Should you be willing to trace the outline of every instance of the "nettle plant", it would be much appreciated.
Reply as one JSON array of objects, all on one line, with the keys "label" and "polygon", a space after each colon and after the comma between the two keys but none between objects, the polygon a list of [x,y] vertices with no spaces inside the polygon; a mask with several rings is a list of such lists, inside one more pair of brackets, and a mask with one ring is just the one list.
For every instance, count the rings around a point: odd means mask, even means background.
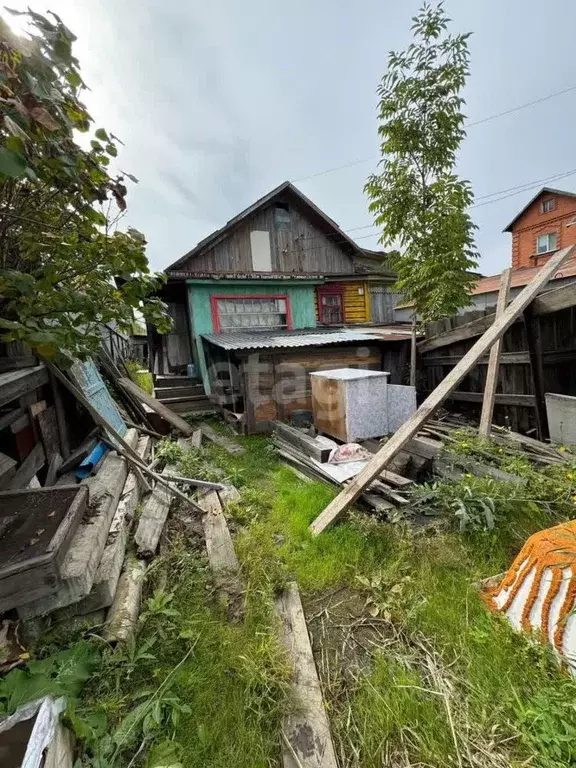
[{"label": "nettle plant", "polygon": [[162,332],[169,331],[171,323],[164,304],[152,294],[163,284],[163,275],[150,272],[145,250],[145,237],[135,229],[119,230],[117,226],[126,208],[126,180],[137,181],[131,174],[109,172],[110,161],[117,156],[119,140],[102,128],[97,129],[85,148],[76,142],[76,135],[89,133],[93,121],[79,97],[85,87],[72,47],[75,37],[54,13],[46,17],[28,10],[30,34],[18,37],[0,17],[0,341],[25,341],[42,356],[51,357],[64,350],[83,359],[100,346],[100,327],[108,322],[128,331],[138,311]]}]

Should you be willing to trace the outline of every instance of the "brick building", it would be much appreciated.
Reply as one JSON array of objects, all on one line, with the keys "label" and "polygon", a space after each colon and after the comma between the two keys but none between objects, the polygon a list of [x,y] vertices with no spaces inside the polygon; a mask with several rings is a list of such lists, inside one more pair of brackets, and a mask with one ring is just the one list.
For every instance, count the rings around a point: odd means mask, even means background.
[{"label": "brick building", "polygon": [[512,267],[516,269],[542,266],[553,252],[576,243],[576,194],[547,187],[543,187],[516,216],[504,231],[512,233]]}]

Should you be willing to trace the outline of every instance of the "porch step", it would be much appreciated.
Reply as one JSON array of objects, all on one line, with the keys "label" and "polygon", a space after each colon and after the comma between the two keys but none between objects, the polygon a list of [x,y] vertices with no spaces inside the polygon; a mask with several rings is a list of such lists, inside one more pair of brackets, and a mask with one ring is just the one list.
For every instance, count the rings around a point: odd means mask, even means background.
[{"label": "porch step", "polygon": [[212,403],[207,397],[197,401],[184,399],[179,402],[174,402],[169,405],[172,411],[179,414],[186,413],[213,413],[217,411],[217,406]]},{"label": "porch step", "polygon": [[177,398],[187,397],[204,396],[204,387],[199,383],[198,385],[188,386],[165,386],[155,388],[155,397],[163,402],[168,398],[179,397]]},{"label": "porch step", "polygon": [[196,385],[200,383],[198,379],[183,375],[182,376],[166,374],[159,374],[155,376],[155,384],[159,387],[170,387],[189,386]]},{"label": "porch step", "polygon": [[184,396],[177,396],[163,397],[161,398],[157,396],[157,398],[160,402],[169,407],[173,407],[173,404],[185,401],[188,402],[194,402],[209,401],[205,394],[198,394],[200,395]]}]

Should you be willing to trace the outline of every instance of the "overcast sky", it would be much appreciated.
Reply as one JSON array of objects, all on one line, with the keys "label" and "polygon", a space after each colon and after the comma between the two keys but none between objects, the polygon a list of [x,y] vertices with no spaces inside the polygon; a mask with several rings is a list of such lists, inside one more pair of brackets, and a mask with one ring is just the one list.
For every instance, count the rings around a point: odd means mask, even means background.
[{"label": "overcast sky", "polygon": [[[146,233],[152,266],[161,270],[212,231],[282,181],[289,179],[365,247],[378,248],[378,235],[371,225],[362,185],[377,163],[376,89],[386,66],[388,50],[404,48],[410,41],[410,19],[422,3],[411,0],[293,0],[281,3],[259,0],[10,0],[9,7],[56,11],[78,37],[75,51],[91,91],[85,99],[96,121],[124,140],[119,166],[137,176],[141,182],[129,190],[127,222]],[[466,91],[466,112],[471,122],[576,85],[574,61],[575,0],[446,0],[454,31],[471,31],[471,76]],[[471,181],[477,198],[575,169],[575,174],[548,184],[576,192],[575,122],[576,94],[575,90],[537,105],[470,128],[461,155],[459,172]],[[471,212],[479,229],[480,270],[486,275],[500,271],[510,260],[510,236],[501,231],[542,184],[531,190],[486,205],[487,197]],[[322,175],[314,174],[358,160],[363,163]]]}]

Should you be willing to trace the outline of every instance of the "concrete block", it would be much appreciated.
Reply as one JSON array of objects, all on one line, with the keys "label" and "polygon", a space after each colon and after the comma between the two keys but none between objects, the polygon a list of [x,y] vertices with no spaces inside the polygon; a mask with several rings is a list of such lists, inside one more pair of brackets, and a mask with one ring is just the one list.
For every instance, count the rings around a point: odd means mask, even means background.
[{"label": "concrete block", "polygon": [[417,409],[416,394],[416,388],[410,386],[389,384],[387,390],[388,434],[394,434],[399,428]]},{"label": "concrete block", "polygon": [[569,445],[576,445],[576,397],[565,395],[550,393],[545,394],[546,407],[551,440],[558,443]]},{"label": "concrete block", "polygon": [[[45,599],[34,601],[18,608],[18,614],[21,619],[28,619],[39,615],[43,615],[77,602],[88,594],[92,588],[108,537],[110,529],[128,474],[127,461],[112,450],[106,458],[96,476],[88,481],[90,496],[88,513],[76,532],[62,566],[61,575],[62,580],[55,595]],[[133,447],[136,443],[137,431],[130,428],[125,438]]]}]

